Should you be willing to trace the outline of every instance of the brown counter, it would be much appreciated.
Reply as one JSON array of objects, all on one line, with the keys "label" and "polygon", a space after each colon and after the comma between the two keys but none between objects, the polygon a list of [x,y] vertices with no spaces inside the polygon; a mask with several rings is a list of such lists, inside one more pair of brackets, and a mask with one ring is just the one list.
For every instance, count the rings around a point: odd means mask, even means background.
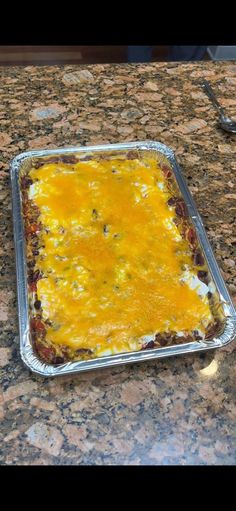
[{"label": "brown counter", "polygon": [[156,140],[171,146],[175,151],[198,207],[230,293],[235,303],[236,289],[235,245],[236,241],[235,219],[236,215],[236,136],[223,133],[217,126],[217,114],[199,86],[200,77],[204,77],[210,80],[229,114],[236,116],[236,64],[232,62],[170,63],[50,67],[0,68],[0,152],[0,369],[1,378],[0,399],[0,464],[11,464],[235,464],[235,342],[218,351],[172,358],[50,380],[32,375],[24,366],[20,359],[16,302],[16,285],[10,197],[9,162],[13,156],[28,149],[48,148],[141,140]]}]

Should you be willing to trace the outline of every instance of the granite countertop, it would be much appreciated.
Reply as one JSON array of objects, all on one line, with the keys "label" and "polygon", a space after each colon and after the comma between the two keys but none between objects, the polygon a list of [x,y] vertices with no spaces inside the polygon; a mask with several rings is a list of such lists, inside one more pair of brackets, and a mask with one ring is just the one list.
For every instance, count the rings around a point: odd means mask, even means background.
[{"label": "granite countertop", "polygon": [[30,373],[20,360],[16,298],[16,285],[10,195],[9,162],[13,156],[28,149],[48,148],[151,139],[170,145],[175,151],[201,214],[223,275],[234,302],[236,294],[235,270],[236,164],[236,136],[223,133],[217,126],[217,114],[198,84],[200,78],[205,77],[211,81],[222,103],[231,115],[236,114],[236,64],[232,62],[201,62],[184,64],[168,63],[50,67],[1,68],[0,97],[1,101],[0,124],[0,273],[0,367],[1,377],[0,400],[0,464],[132,464],[137,465],[166,464],[235,464],[236,457],[235,440],[235,341],[219,350],[97,371],[50,380]]}]

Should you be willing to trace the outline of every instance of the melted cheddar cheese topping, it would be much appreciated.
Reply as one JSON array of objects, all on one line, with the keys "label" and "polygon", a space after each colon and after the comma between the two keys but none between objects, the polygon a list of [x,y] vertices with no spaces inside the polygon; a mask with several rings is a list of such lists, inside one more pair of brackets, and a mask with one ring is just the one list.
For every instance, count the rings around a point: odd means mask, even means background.
[{"label": "melted cheddar cheese topping", "polygon": [[169,197],[163,174],[154,158],[143,160],[92,160],[71,165],[58,163],[45,164],[40,168],[31,170],[30,175],[33,180],[29,196],[40,209],[40,220],[43,227],[39,235],[41,247],[35,266],[44,274],[37,284],[38,298],[41,302],[43,318],[52,321],[47,330],[47,337],[53,344],[69,346],[72,350],[91,349],[97,356],[140,349],[140,339],[161,332],[191,332],[197,329],[204,330],[212,317],[207,297],[202,296],[183,279],[183,274],[186,269],[196,276],[189,245],[181,236],[174,222],[175,210],[166,204]]}]

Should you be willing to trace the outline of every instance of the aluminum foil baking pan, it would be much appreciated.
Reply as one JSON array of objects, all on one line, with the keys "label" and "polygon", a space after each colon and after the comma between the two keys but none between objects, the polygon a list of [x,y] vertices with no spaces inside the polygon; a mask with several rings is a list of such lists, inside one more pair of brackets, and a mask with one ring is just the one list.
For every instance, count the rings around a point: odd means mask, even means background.
[{"label": "aluminum foil baking pan", "polygon": [[[142,362],[159,358],[187,353],[192,353],[221,347],[232,341],[236,334],[236,313],[205,232],[202,221],[182,174],[173,152],[169,147],[158,142],[146,141],[86,147],[76,147],[51,150],[29,151],[16,156],[11,162],[10,167],[12,191],[14,234],[16,261],[17,285],[20,343],[20,352],[23,361],[30,370],[40,375],[49,377],[68,374],[131,363]],[[20,185],[19,177],[22,171],[27,171],[31,166],[32,159],[54,155],[71,154],[93,154],[95,158],[97,153],[117,153],[131,150],[152,151],[158,152],[158,157],[168,161],[172,168],[178,186],[187,207],[190,218],[195,227],[200,244],[213,281],[221,300],[224,319],[224,328],[220,335],[211,340],[190,342],[178,345],[169,346],[135,352],[131,352],[82,361],[70,362],[58,366],[43,363],[34,352],[30,340],[29,315],[26,266],[26,256],[23,219],[22,215]]]}]

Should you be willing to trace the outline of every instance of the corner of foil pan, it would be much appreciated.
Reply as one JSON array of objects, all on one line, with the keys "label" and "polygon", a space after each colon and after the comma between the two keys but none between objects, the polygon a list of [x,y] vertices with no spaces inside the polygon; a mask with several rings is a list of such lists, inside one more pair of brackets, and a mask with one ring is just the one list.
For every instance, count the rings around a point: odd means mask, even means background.
[{"label": "corner of foil pan", "polygon": [[[26,346],[21,345],[20,348],[20,352],[21,358],[26,367],[32,372],[38,375],[46,377],[51,377],[55,376],[59,373],[58,368],[55,367],[51,365],[41,362],[34,353],[32,347],[28,342]],[[65,364],[60,368],[64,368],[66,364]]]},{"label": "corner of foil pan", "polygon": [[218,336],[217,340],[220,344],[220,348],[228,344],[236,339],[236,311],[231,300],[230,299],[226,301],[225,300],[224,306],[225,324],[224,331]]},{"label": "corner of foil pan", "polygon": [[37,151],[26,151],[17,155],[13,158],[10,161],[10,170],[11,172],[17,169],[22,162],[23,161],[28,158],[32,157],[33,153],[37,153]]},{"label": "corner of foil pan", "polygon": [[151,140],[145,140],[147,141],[142,141],[131,143],[130,142],[130,146],[132,144],[139,145],[137,146],[141,149],[155,150],[159,151],[165,155],[173,164],[176,160],[174,150],[169,146],[160,142]]}]

